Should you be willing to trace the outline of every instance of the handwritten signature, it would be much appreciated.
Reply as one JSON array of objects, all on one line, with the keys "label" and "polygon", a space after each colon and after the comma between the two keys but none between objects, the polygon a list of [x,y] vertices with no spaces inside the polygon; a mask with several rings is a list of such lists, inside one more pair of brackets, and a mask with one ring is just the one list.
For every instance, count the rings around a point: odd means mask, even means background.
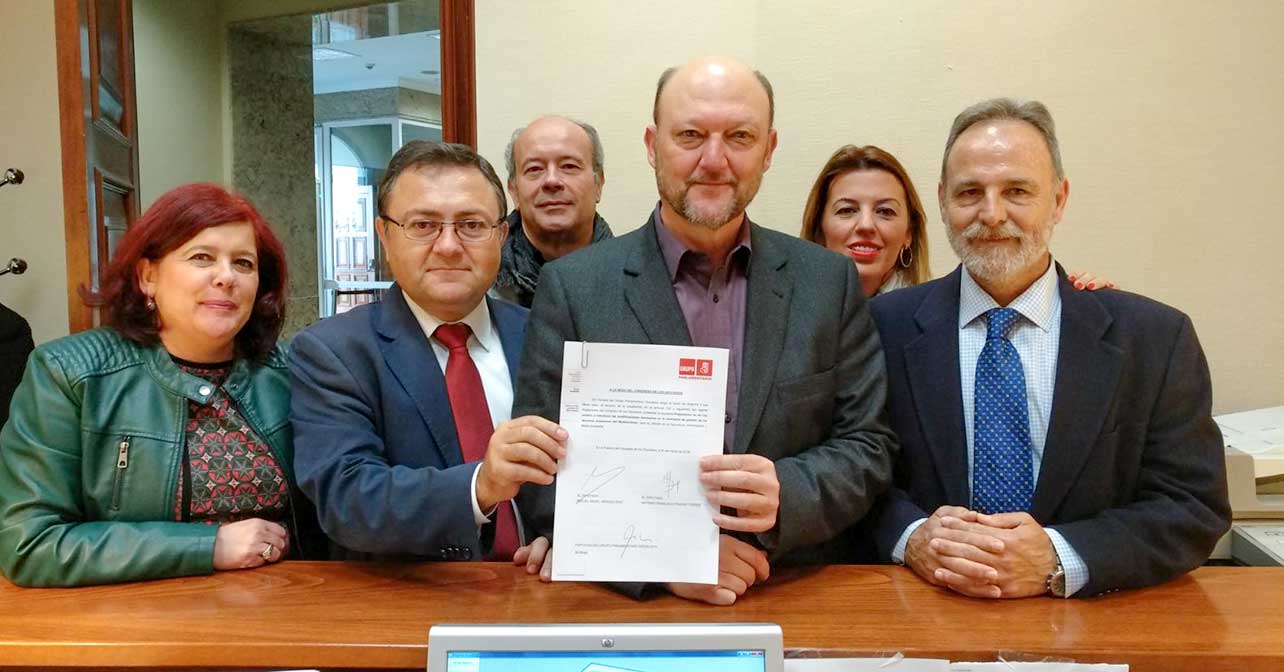
[{"label": "handwritten signature", "polygon": [[580,498],[587,497],[596,493],[606,485],[620,476],[625,471],[626,467],[620,466],[599,473],[598,468],[594,467],[592,471],[582,485],[579,494]]},{"label": "handwritten signature", "polygon": [[653,539],[639,536],[636,532],[634,525],[629,525],[625,528],[624,537],[624,543],[619,557],[623,558],[625,554],[632,546],[633,542],[647,543],[651,543]]},{"label": "handwritten signature", "polygon": [[673,479],[672,472],[668,471],[664,476],[662,480],[665,496],[670,498],[677,493],[681,482],[677,480]]}]

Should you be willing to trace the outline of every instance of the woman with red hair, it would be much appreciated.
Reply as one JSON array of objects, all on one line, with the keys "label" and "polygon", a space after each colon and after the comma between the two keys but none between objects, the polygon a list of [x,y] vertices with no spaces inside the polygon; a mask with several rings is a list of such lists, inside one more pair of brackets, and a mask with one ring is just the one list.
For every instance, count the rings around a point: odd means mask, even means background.
[{"label": "woman with red hair", "polygon": [[10,420],[0,432],[0,568],[13,583],[32,586],[83,585],[162,578],[262,566],[299,553],[316,528],[310,506],[294,486],[287,358],[277,342],[284,316],[286,272],[283,248],[251,203],[213,184],[192,184],[165,193],[124,236],[96,294],[83,292],[88,303],[102,307],[103,327],[50,342],[34,350],[12,403]]}]

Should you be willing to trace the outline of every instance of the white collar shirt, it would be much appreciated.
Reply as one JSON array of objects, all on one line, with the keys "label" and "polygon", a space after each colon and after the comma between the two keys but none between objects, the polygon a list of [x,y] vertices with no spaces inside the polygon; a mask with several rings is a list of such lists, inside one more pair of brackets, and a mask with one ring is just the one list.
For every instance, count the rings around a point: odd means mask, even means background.
[{"label": "white collar shirt", "polygon": [[[459,322],[467,325],[472,331],[467,343],[469,353],[477,368],[481,378],[493,426],[511,418],[513,398],[513,385],[502,343],[493,325],[486,301],[484,299]],[[407,303],[430,343],[442,372],[446,372],[449,353],[448,348],[432,336],[438,326],[446,323],[432,315],[407,297]]]},{"label": "white collar shirt", "polygon": [[[488,302],[483,298],[474,309],[459,322],[467,325],[472,332],[467,341],[469,354],[478,370],[493,426],[497,427],[499,423],[511,419],[513,396],[512,378],[499,334],[494,328],[488,308]],[[437,328],[446,323],[432,315],[407,296],[406,301],[432,348],[438,364],[444,376],[447,369],[449,349],[433,336]],[[491,522],[488,513],[481,511],[477,498],[477,469],[473,473],[471,488],[471,499],[475,525],[481,526]],[[518,522],[520,536],[521,528],[519,515]]]}]

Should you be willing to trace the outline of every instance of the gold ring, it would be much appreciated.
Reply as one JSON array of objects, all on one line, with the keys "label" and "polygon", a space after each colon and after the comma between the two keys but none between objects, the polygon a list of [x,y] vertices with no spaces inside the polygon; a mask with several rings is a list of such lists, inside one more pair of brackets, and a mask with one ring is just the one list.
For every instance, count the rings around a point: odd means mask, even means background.
[{"label": "gold ring", "polygon": [[270,562],[274,547],[271,543],[265,541],[265,547],[260,555],[266,562]]}]

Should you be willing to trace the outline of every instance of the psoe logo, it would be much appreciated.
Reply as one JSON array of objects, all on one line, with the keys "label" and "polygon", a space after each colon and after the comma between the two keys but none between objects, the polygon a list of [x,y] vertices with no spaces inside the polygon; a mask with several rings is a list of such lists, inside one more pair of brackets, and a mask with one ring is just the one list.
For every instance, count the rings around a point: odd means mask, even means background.
[{"label": "psoe logo", "polygon": [[711,359],[680,358],[679,365],[679,377],[686,379],[711,379],[713,374],[713,363]]}]

